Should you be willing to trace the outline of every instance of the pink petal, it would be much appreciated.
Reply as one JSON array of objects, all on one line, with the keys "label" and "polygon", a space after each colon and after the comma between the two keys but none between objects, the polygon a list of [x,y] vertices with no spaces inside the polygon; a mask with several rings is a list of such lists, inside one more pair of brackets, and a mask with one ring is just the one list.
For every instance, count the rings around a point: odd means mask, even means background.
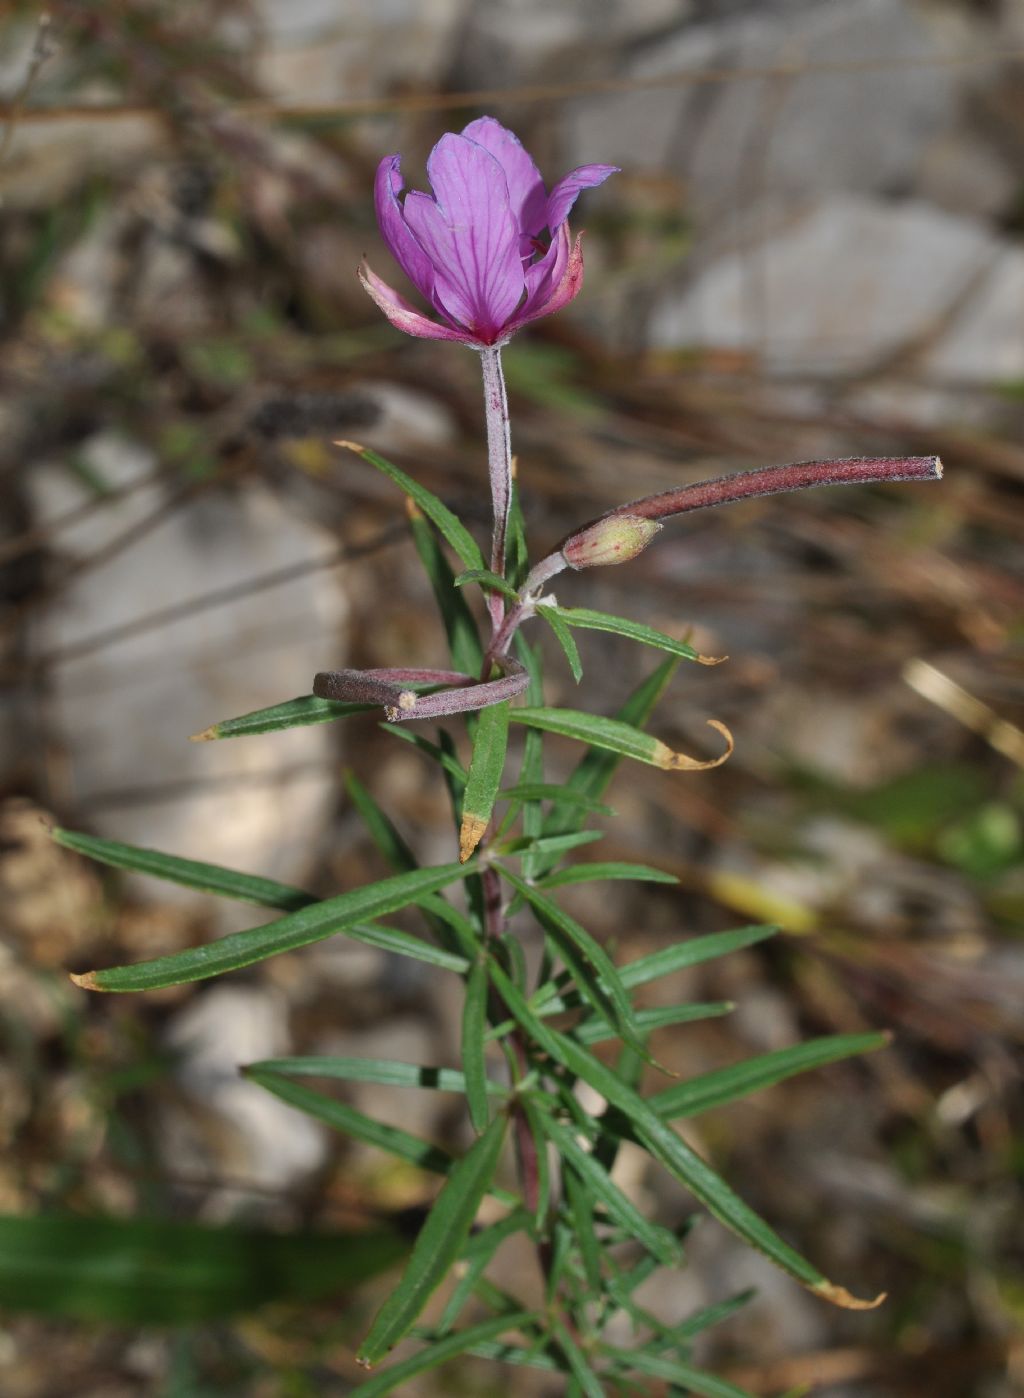
[{"label": "pink petal", "polygon": [[443,340],[453,340],[468,344],[476,344],[474,338],[463,331],[435,322],[420,313],[396,291],[385,283],[365,263],[357,270],[360,280],[365,289],[394,327],[416,337]]},{"label": "pink petal", "polygon": [[509,336],[527,323],[541,317],[558,311],[575,299],[582,287],[583,276],[582,241],[582,233],[577,238],[560,281],[547,300],[535,305],[511,320],[505,327],[504,334]]},{"label": "pink petal", "polygon": [[547,201],[546,216],[546,226],[553,233],[566,220],[579,194],[582,190],[600,185],[612,174],[617,172],[619,167],[597,164],[580,167],[566,175],[553,189]]},{"label": "pink petal", "polygon": [[550,245],[541,258],[525,269],[526,293],[525,303],[519,308],[517,319],[530,313],[535,307],[545,304],[561,282],[570,256],[571,241],[567,222],[563,223],[555,235]]},{"label": "pink petal", "polygon": [[384,157],[377,169],[374,194],[378,225],[387,247],[407,277],[426,299],[430,300],[435,276],[429,258],[407,225],[398,196],[404,186],[399,155]]},{"label": "pink petal", "polygon": [[484,148],[499,162],[505,174],[512,212],[517,221],[521,235],[529,238],[538,235],[545,226],[546,190],[540,173],[534,161],[516,136],[492,117],[483,117],[472,122],[463,129],[462,135]]},{"label": "pink petal", "polygon": [[518,226],[511,209],[505,175],[498,161],[478,144],[460,135],[447,134],[435,145],[426,165],[436,201],[414,192],[407,197],[404,210],[407,223],[429,256],[435,271],[434,300],[447,316],[468,327],[480,341],[492,343],[522,299],[524,284]]}]

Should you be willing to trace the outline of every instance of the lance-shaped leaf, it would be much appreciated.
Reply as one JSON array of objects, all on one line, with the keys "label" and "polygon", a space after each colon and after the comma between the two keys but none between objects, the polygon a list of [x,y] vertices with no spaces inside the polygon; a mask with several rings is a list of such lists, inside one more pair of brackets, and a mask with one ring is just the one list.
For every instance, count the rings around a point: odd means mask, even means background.
[{"label": "lance-shaped leaf", "polygon": [[503,1334],[522,1329],[534,1319],[528,1312],[514,1312],[487,1319],[465,1330],[448,1335],[441,1339],[432,1339],[427,1347],[415,1355],[381,1371],[349,1393],[349,1398],[379,1398],[394,1391],[402,1384],[437,1367],[460,1354],[470,1351],[479,1353],[495,1343],[496,1339]]},{"label": "lance-shaped leaf", "polygon": [[884,1033],[859,1034],[828,1036],[779,1050],[681,1082],[648,1099],[651,1107],[665,1120],[684,1118],[732,1102],[798,1074],[848,1057],[881,1049],[890,1041]]},{"label": "lance-shaped leaf", "polygon": [[503,1114],[495,1118],[462,1159],[453,1167],[418,1236],[402,1279],[380,1309],[357,1357],[359,1363],[369,1367],[378,1362],[408,1331],[460,1253],[483,1198],[491,1186],[501,1153],[508,1119]]},{"label": "lance-shaped leaf", "polygon": [[488,982],[485,960],[482,956],[473,966],[467,978],[462,1018],[462,1037],[461,1048],[466,1097],[472,1124],[478,1135],[486,1129],[489,1118],[488,1093],[485,1054],[485,1033],[487,1026],[487,1004]]},{"label": "lance-shaped leaf", "polygon": [[[638,1032],[645,1035],[661,1028],[694,1022],[731,1013],[735,1008],[734,1002],[707,1002],[635,1011],[634,1019]],[[580,1043],[591,1045],[617,1037],[618,1032],[614,1025],[598,1017],[591,1017],[574,1027],[572,1034]]]},{"label": "lance-shaped leaf", "polygon": [[577,683],[581,682],[583,671],[579,651],[568,627],[563,619],[563,615],[560,609],[553,605],[539,605],[536,610],[536,615],[540,616],[549,626],[564,653],[574,679]]},{"label": "lance-shaped leaf", "polygon": [[641,730],[619,720],[570,709],[526,707],[515,710],[511,716],[515,722],[578,740],[599,748],[666,770],[701,771],[717,767],[726,761],[733,751],[733,741],[728,729],[719,720],[707,720],[708,724],[722,735],[727,745],[726,751],[714,759],[700,760],[672,750],[667,745]]},{"label": "lance-shaped leaf", "polygon": [[474,1293],[485,1270],[502,1244],[517,1232],[530,1232],[531,1216],[525,1209],[515,1209],[499,1222],[483,1228],[469,1238],[463,1248],[460,1260],[464,1270],[446,1304],[440,1320],[435,1328],[435,1334],[442,1334],[450,1330],[464,1307]]},{"label": "lance-shaped leaf", "polygon": [[[714,959],[748,947],[777,934],[778,928],[770,926],[752,926],[678,941],[646,956],[627,963],[618,970],[621,980],[626,989],[632,989],[679,970]],[[562,997],[554,986],[550,984],[541,988],[532,999],[533,1009],[548,1015],[579,1005],[579,997],[569,993]]]},{"label": "lance-shaped leaf", "polygon": [[295,911],[315,903],[317,898],[303,890],[268,879],[185,858],[55,827],[49,834],[57,844],[110,866],[155,877],[203,892],[281,911]]},{"label": "lance-shaped leaf", "polygon": [[[435,946],[419,937],[397,928],[372,924],[355,923],[340,929],[340,934],[351,940],[443,969],[464,974],[470,963],[469,956]],[[431,898],[441,899],[439,893],[421,901],[425,909],[429,905],[434,912],[434,905],[429,902]]]},{"label": "lance-shaped leaf", "polygon": [[430,583],[445,631],[453,664],[456,669],[475,675],[479,674],[483,661],[483,652],[476,623],[465,599],[455,587],[453,571],[439,544],[433,528],[415,503],[407,499],[407,510],[415,547]]},{"label": "lance-shaped leaf", "polygon": [[574,951],[582,957],[590,972],[581,982],[580,989],[604,1018],[615,1024],[619,1036],[645,1059],[649,1059],[647,1048],[637,1028],[632,1005],[613,962],[597,941],[574,919],[549,898],[505,866],[498,865],[499,872],[530,905],[541,924],[553,939],[566,963],[576,972]]},{"label": "lance-shaped leaf", "polygon": [[294,1108],[355,1139],[380,1149],[421,1169],[446,1175],[453,1166],[453,1158],[440,1148],[396,1127],[379,1122],[345,1103],[309,1088],[278,1072],[266,1070],[261,1064],[243,1069],[245,1076]]},{"label": "lance-shaped leaf", "polygon": [[432,522],[460,558],[467,569],[485,569],[485,563],[480,549],[461,522],[441,500],[396,466],[371,449],[350,441],[343,440],[335,443],[354,452],[390,478],[419,508]]},{"label": "lance-shaped leaf", "polygon": [[630,1236],[640,1243],[662,1264],[674,1266],[679,1264],[683,1253],[679,1242],[668,1229],[650,1222],[623,1192],[595,1157],[581,1145],[572,1131],[546,1112],[538,1114],[542,1130],[555,1147],[560,1157],[570,1162],[581,1178],[585,1180],[593,1193],[605,1206],[610,1216],[623,1227]]},{"label": "lance-shaped leaf", "polygon": [[[466,1091],[466,1078],[462,1072],[447,1068],[414,1064],[393,1060],[330,1056],[309,1056],[284,1059],[265,1060],[247,1066],[249,1074],[270,1073],[291,1077],[312,1077],[371,1083],[396,1087],[426,1089],[463,1095]],[[484,1090],[497,1096],[508,1096],[508,1089],[485,1078]]]},{"label": "lance-shaped leaf", "polygon": [[706,665],[715,665],[725,658],[708,657],[700,654],[690,645],[644,624],[610,614],[583,608],[550,607],[537,609],[539,614],[550,612],[564,625],[616,634],[635,640],[653,648]]},{"label": "lance-shaped leaf", "polygon": [[514,786],[499,792],[501,799],[523,803],[551,802],[555,805],[562,805],[590,813],[606,815],[614,814],[611,807],[583,794],[574,792],[565,787],[541,782],[519,782]]},{"label": "lance-shaped leaf", "polygon": [[499,966],[492,960],[489,974],[508,1009],[537,1044],[620,1111],[642,1145],[722,1223],[814,1293],[844,1308],[865,1309],[881,1303],[882,1296],[863,1302],[830,1281],[782,1239],[698,1156],[637,1092],[584,1048],[551,1028],[538,1017]]},{"label": "lance-shaped leaf", "polygon": [[569,1371],[576,1383],[579,1393],[587,1398],[605,1398],[607,1390],[601,1380],[591,1367],[587,1357],[562,1321],[555,1316],[550,1322],[553,1334],[567,1362]]},{"label": "lance-shaped leaf", "polygon": [[333,701],[312,695],[305,695],[288,701],[216,723],[201,732],[191,736],[191,741],[204,741],[251,736],[287,730],[292,728],[333,721],[372,710],[376,705]]},{"label": "lance-shaped leaf", "polygon": [[454,584],[455,588],[461,588],[470,583],[475,583],[481,586],[484,590],[496,592],[516,601],[518,597],[517,589],[506,579],[487,569],[473,569],[463,572],[454,578]]},{"label": "lance-shaped leaf", "polygon": [[225,936],[208,944],[144,962],[71,977],[84,989],[121,992],[154,989],[206,979],[318,941],[361,923],[410,905],[465,876],[472,866],[451,864],[407,872],[309,906],[289,916],[255,928]]},{"label": "lance-shaped leaf", "polygon": [[676,875],[646,865],[619,861],[596,861],[591,863],[577,864],[555,872],[538,881],[539,886],[546,889],[595,881],[624,880],[659,883],[673,885],[679,882]]},{"label": "lance-shaped leaf", "polygon": [[469,771],[464,796],[459,842],[460,860],[465,861],[472,855],[488,826],[503,774],[508,741],[509,705],[505,702],[484,709],[480,712],[475,734]]},{"label": "lance-shaped leaf", "polygon": [[48,1214],[33,1216],[0,1216],[0,1304],[6,1314],[27,1313],[126,1327],[210,1324],[269,1303],[310,1302],[358,1286],[405,1255],[409,1246],[396,1231],[377,1229],[351,1233],[285,1233],[240,1226],[209,1226],[182,1220],[125,1219]]},{"label": "lance-shaped leaf", "polygon": [[682,1361],[648,1353],[644,1349],[620,1350],[602,1346],[603,1353],[620,1361],[623,1366],[681,1387],[685,1392],[704,1398],[754,1398],[751,1394],[728,1381],[703,1372]]}]

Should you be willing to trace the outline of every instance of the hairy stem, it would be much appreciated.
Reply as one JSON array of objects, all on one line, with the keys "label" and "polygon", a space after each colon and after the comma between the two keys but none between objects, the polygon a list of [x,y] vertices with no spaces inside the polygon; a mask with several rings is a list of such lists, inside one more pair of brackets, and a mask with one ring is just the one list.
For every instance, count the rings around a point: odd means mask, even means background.
[{"label": "hairy stem", "polygon": [[[511,500],[512,476],[511,447],[508,404],[499,345],[481,349],[490,484],[493,510],[493,533],[490,568],[499,576],[504,577],[507,530]],[[504,602],[500,594],[490,592],[487,599],[488,610],[492,621],[492,630],[496,635],[504,616]]]}]

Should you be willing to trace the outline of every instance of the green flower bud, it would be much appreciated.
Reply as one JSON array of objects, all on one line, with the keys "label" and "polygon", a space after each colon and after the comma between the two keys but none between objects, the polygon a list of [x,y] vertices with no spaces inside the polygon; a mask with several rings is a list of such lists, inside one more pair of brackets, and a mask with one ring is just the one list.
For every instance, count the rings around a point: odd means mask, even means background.
[{"label": "green flower bud", "polygon": [[605,566],[623,563],[633,559],[643,551],[662,527],[660,523],[644,517],[625,514],[616,514],[601,519],[569,537],[562,546],[561,553],[567,564],[575,570],[596,566]]}]

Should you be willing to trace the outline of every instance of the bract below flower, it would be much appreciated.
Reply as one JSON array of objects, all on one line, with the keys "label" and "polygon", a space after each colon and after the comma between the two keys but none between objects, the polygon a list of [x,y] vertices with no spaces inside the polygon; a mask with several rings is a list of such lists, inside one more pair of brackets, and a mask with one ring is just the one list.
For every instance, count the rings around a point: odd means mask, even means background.
[{"label": "bract below flower", "polygon": [[548,194],[536,165],[517,137],[492,117],[483,117],[440,139],[426,161],[433,196],[413,190],[401,198],[404,187],[399,155],[385,156],[378,168],[375,185],[376,214],[383,238],[402,270],[436,313],[437,319],[424,315],[364,264],[359,273],[363,285],[394,326],[417,337],[458,341],[479,348],[504,343],[518,328],[571,302],[582,287],[583,264],[580,238],[573,245],[566,220],[581,190],[601,184],[618,166],[587,165],[570,172]]}]

